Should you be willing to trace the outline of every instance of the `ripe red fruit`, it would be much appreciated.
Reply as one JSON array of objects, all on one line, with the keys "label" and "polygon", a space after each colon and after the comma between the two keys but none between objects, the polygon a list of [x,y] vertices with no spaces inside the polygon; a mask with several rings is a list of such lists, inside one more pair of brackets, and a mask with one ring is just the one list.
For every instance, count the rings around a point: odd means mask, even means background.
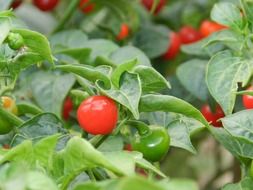
[{"label": "ripe red fruit", "polygon": [[190,26],[185,26],[181,28],[179,32],[180,38],[182,43],[185,44],[189,44],[200,40],[201,38],[201,34],[196,30],[194,28]]},{"label": "ripe red fruit", "polygon": [[33,4],[39,9],[42,11],[50,11],[54,9],[57,5],[59,2],[59,0],[33,0]]},{"label": "ripe red fruit", "polygon": [[131,144],[127,144],[124,146],[124,150],[130,151],[131,152],[133,150]]},{"label": "ripe red fruit", "polygon": [[204,20],[201,25],[200,28],[200,30],[201,36],[205,38],[206,37],[210,35],[215,32],[225,29],[229,28],[223,25],[218,24],[218,23],[206,20]]},{"label": "ripe red fruit", "polygon": [[[243,95],[242,99],[243,97],[243,104],[246,109],[253,109],[253,96],[249,95]],[[247,88],[247,90],[253,90],[253,86],[249,86],[251,87]]]},{"label": "ripe red fruit", "polygon": [[222,109],[218,104],[216,107],[216,109],[214,113],[212,111],[209,105],[205,104],[207,105],[202,106],[201,111],[201,112],[208,122],[210,122],[213,126],[217,127],[221,127],[222,125],[223,124],[219,121],[216,120],[218,120],[224,117],[225,117],[225,115]]},{"label": "ripe red fruit", "polygon": [[65,120],[69,120],[71,111],[73,110],[73,103],[70,97],[67,97],[64,102],[63,107],[63,117]]},{"label": "ripe red fruit", "polygon": [[4,144],[3,147],[3,149],[10,149],[11,148],[9,144]]},{"label": "ripe red fruit", "polygon": [[22,0],[14,0],[11,5],[11,8],[16,9],[17,8],[22,4]]},{"label": "ripe red fruit", "polygon": [[121,29],[118,35],[117,36],[117,40],[123,40],[128,37],[129,33],[129,29],[128,25],[123,23],[121,26]]},{"label": "ripe red fruit", "polygon": [[137,167],[136,166],[135,172],[136,170],[136,173],[146,178],[148,177],[148,174],[145,170],[145,169]]},{"label": "ripe red fruit", "polygon": [[99,135],[97,134],[103,135],[110,134],[116,126],[118,118],[118,111],[116,103],[111,99],[105,96],[92,96],[82,102],[77,111],[77,118],[81,128],[85,130],[87,132],[94,135]]},{"label": "ripe red fruit", "polygon": [[79,4],[79,7],[82,12],[87,14],[88,13],[92,12],[94,10],[95,6],[95,4],[94,3],[90,3],[89,0],[81,0]]},{"label": "ripe red fruit", "polygon": [[180,37],[177,33],[173,32],[171,32],[170,35],[170,47],[169,45],[167,52],[163,55],[165,56],[163,56],[165,60],[170,60],[175,58],[179,52],[180,51],[181,41]]},{"label": "ripe red fruit", "polygon": [[[142,3],[145,8],[149,11],[151,11],[152,7],[155,2],[154,0],[142,0]],[[166,0],[160,0],[158,5],[157,5],[155,10],[154,13],[157,14],[160,12],[165,5],[166,4]]]}]

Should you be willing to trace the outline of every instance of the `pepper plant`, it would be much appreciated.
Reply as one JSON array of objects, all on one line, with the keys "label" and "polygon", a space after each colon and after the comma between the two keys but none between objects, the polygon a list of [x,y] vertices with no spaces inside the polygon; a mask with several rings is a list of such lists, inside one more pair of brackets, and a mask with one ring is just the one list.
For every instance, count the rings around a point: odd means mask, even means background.
[{"label": "pepper plant", "polygon": [[[20,177],[24,179],[20,185],[25,188],[60,189],[99,188],[109,188],[116,183],[123,188],[133,187],[131,181],[136,183],[135,188],[141,188],[145,187],[162,189],[168,185],[174,187],[179,181],[168,181],[167,177],[156,167],[158,162],[167,154],[171,140],[178,138],[170,136],[165,125],[152,125],[146,118],[157,111],[172,112],[176,113],[171,121],[183,122],[191,124],[195,123],[191,130],[196,130],[208,124],[199,111],[188,103],[175,97],[159,94],[162,89],[170,88],[169,82],[151,66],[149,59],[139,50],[130,46],[119,48],[119,46],[109,40],[89,39],[83,32],[76,30],[63,31],[50,36],[50,43],[42,34],[26,29],[21,29],[12,24],[14,17],[11,11],[1,12],[2,26],[5,30],[1,39],[2,59],[1,63],[2,79],[1,91],[2,99],[10,98],[13,102],[16,98],[18,113],[14,113],[5,108],[5,103],[3,99],[0,111],[2,120],[10,122],[9,130],[5,130],[6,124],[1,124],[2,143],[1,158],[1,188],[6,189],[16,180],[16,176],[20,176],[20,171],[28,171]],[[62,106],[66,97],[70,97],[73,105],[77,105],[77,119],[75,111],[71,112],[69,117],[62,117]],[[152,178],[160,176],[163,180],[154,184],[136,176],[135,171],[136,167],[141,168]],[[124,144],[132,144],[133,152],[123,150]],[[182,180],[185,185],[196,187],[192,181]],[[128,52],[126,57],[122,56],[123,52]],[[37,64],[45,61],[49,64]],[[81,129],[75,129],[80,124]],[[103,179],[102,183],[95,182]],[[30,177],[34,175],[35,181]],[[174,141],[174,146],[179,146]],[[51,68],[51,72],[45,71]],[[37,176],[41,176],[38,182]],[[34,63],[36,67],[31,67]],[[67,118],[68,121],[61,120]]]}]

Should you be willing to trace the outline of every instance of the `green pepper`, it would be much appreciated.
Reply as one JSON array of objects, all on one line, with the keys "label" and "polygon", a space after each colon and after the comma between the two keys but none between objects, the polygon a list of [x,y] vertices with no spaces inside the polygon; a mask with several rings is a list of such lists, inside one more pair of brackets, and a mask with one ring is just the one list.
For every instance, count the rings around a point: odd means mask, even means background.
[{"label": "green pepper", "polygon": [[153,125],[149,126],[142,125],[138,125],[138,127],[134,126],[138,129],[131,143],[133,148],[133,150],[138,151],[142,153],[144,158],[152,162],[156,162],[161,160],[167,153],[169,149],[170,143],[170,138],[166,129],[163,127]]},{"label": "green pepper", "polygon": [[10,48],[14,50],[18,50],[19,49],[23,46],[24,46],[24,40],[22,36],[18,33],[11,33],[13,32],[9,33],[8,37],[7,38],[7,42]]},{"label": "green pepper", "polygon": [[0,135],[6,134],[10,132],[11,131],[13,127],[12,124],[0,116]]}]

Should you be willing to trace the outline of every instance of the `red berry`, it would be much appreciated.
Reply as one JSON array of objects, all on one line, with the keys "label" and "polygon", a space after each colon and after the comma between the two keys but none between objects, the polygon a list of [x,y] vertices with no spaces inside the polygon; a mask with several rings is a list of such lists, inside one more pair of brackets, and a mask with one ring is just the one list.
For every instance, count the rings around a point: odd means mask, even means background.
[{"label": "red berry", "polygon": [[93,11],[95,7],[95,4],[94,3],[90,3],[89,0],[81,0],[79,4],[79,6],[80,10],[84,13],[89,13]]},{"label": "red berry", "polygon": [[129,33],[129,29],[128,25],[123,23],[121,26],[121,29],[118,35],[117,36],[117,40],[123,40],[128,37]]},{"label": "red berry", "polygon": [[206,37],[210,35],[215,32],[225,29],[229,28],[223,25],[218,24],[218,23],[206,20],[204,20],[201,25],[200,28],[200,30],[201,36],[205,38]]},{"label": "red berry", "polygon": [[189,44],[200,40],[201,38],[201,34],[196,30],[194,28],[190,26],[185,26],[181,28],[179,32],[180,38],[182,43],[185,44]]},{"label": "red berry", "polygon": [[22,0],[14,0],[11,5],[11,8],[16,9],[17,8],[22,4]]},{"label": "red berry", "polygon": [[[253,96],[249,95],[243,95],[243,104],[246,109],[253,109]],[[247,88],[247,90],[253,90],[253,86],[249,86],[251,87]]]},{"label": "red berry", "polygon": [[68,96],[64,102],[63,107],[63,117],[65,120],[69,120],[70,116],[71,111],[72,113],[73,107],[73,103],[70,97],[69,98]]},{"label": "red berry", "polygon": [[39,9],[42,11],[50,11],[54,9],[57,5],[59,2],[59,0],[33,0],[33,4]]},{"label": "red berry", "polygon": [[221,121],[217,121],[220,119],[224,117],[225,117],[225,115],[222,109],[218,104],[216,107],[216,109],[214,113],[212,111],[209,105],[205,104],[207,105],[202,106],[201,111],[201,112],[207,121],[211,123],[213,126],[217,127],[221,127],[222,125]]},{"label": "red berry", "polygon": [[135,168],[136,173],[142,176],[147,178],[148,176],[147,172],[142,168],[136,167],[136,170]]},{"label": "red berry", "polygon": [[87,132],[94,135],[99,135],[97,134],[103,135],[110,134],[116,126],[118,118],[118,111],[117,106],[113,100],[105,96],[92,96],[82,102],[77,111],[77,118],[81,128]]},{"label": "red berry", "polygon": [[169,60],[174,59],[177,55],[179,53],[181,44],[181,40],[178,34],[174,32],[171,32],[170,35],[170,47],[169,45],[167,52],[163,55],[165,56],[163,56],[165,60]]},{"label": "red berry", "polygon": [[124,146],[124,150],[131,151],[133,150],[131,144],[127,144]]},{"label": "red berry", "polygon": [[[155,0],[142,0],[142,3],[145,8],[149,11],[153,10],[152,9],[152,7],[155,2]],[[158,14],[162,9],[165,5],[166,4],[166,0],[159,0],[159,2],[157,6],[156,7],[155,12],[154,10],[155,14]]]},{"label": "red berry", "polygon": [[4,144],[3,147],[3,149],[10,149],[11,148],[9,144]]}]

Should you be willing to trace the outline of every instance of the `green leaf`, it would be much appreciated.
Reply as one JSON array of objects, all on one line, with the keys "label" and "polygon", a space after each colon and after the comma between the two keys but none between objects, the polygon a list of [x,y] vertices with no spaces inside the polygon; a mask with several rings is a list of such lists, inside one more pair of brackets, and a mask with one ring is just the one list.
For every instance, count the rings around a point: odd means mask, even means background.
[{"label": "green leaf", "polygon": [[241,158],[244,158],[253,159],[253,152],[252,148],[253,144],[246,140],[234,137],[227,132],[227,131],[222,128],[217,128],[211,127],[210,130],[211,132],[218,141],[229,151],[238,159],[244,162],[244,159]]},{"label": "green leaf", "polygon": [[226,117],[221,119],[224,127],[232,136],[244,139],[252,143],[253,145],[253,110],[244,110],[231,115],[227,116]]},{"label": "green leaf", "polygon": [[33,148],[34,150],[34,155],[36,164],[39,163],[41,163],[39,164],[48,170],[48,171],[53,170],[52,165],[52,161],[53,155],[55,151],[55,149],[58,139],[60,135],[58,134],[50,136],[49,136],[42,139],[35,144]]},{"label": "green leaf", "polygon": [[40,61],[48,60],[47,61],[51,62],[49,63],[53,63],[53,59],[49,43],[46,37],[41,34],[37,32],[25,29],[12,29],[12,32],[18,33],[23,37],[25,44],[25,46],[29,49],[26,51],[38,54],[39,58],[40,56]]},{"label": "green leaf", "polygon": [[246,17],[248,22],[251,23],[252,26],[253,20],[253,11],[252,13],[253,7],[253,2],[250,0],[245,1],[245,0],[244,1],[240,1],[240,2],[242,5],[243,6],[242,9],[243,10]]},{"label": "green leaf", "polygon": [[135,163],[134,159],[126,152],[119,151],[115,152],[105,152],[103,153],[104,155],[110,163],[119,168],[122,168],[120,169],[126,173],[124,174],[130,175],[134,175],[135,173]]},{"label": "green leaf", "polygon": [[[6,1],[2,1],[0,4],[0,11],[2,11],[8,9],[10,7],[12,0],[4,0]],[[1,29],[0,31],[2,31]],[[0,16],[1,16],[1,15],[0,14]]]},{"label": "green leaf", "polygon": [[140,78],[141,82],[142,90],[144,93],[157,92],[167,88],[171,88],[170,83],[158,72],[152,67],[145,66],[141,65],[138,65],[135,69],[134,67],[134,72],[138,74]]},{"label": "green leaf", "polygon": [[139,102],[141,94],[141,83],[138,75],[126,72],[121,76],[119,90],[113,89],[107,90],[103,88],[101,84],[97,82],[96,84],[99,89],[101,92],[114,100],[127,108],[133,115],[137,120],[139,117],[139,112],[138,110]]},{"label": "green leaf", "polygon": [[55,115],[48,113],[44,113],[34,117],[26,122],[21,126],[18,129],[17,133],[14,137],[11,145],[14,146],[21,143],[23,141],[28,139],[34,141],[32,142],[36,142],[45,137],[61,133],[62,134],[66,133],[64,132],[66,131],[62,128],[62,124],[61,122]]},{"label": "green leaf", "polygon": [[0,164],[2,164],[7,161],[13,161],[20,162],[24,161],[29,164],[31,164],[34,158],[33,155],[32,142],[28,140],[26,141],[25,141],[19,145],[15,147],[14,147],[7,152],[0,160]]},{"label": "green leaf", "polygon": [[100,65],[94,68],[96,69],[94,70],[98,71],[107,76],[110,78],[112,74],[112,67],[107,65]]},{"label": "green leaf", "polygon": [[206,77],[206,82],[209,90],[211,94],[215,99],[222,107],[225,114],[230,114],[232,113],[235,102],[237,89],[239,88],[237,83],[241,82],[244,87],[250,78],[251,74],[251,68],[249,62],[246,61],[239,57],[234,57],[229,51],[224,51],[217,54],[213,57],[208,64],[207,68]]},{"label": "green leaf", "polygon": [[206,126],[208,126],[208,123],[198,109],[197,109],[190,104],[182,100],[172,96],[162,95],[146,95],[142,96],[140,101],[139,110],[141,112],[153,112],[158,111],[171,112],[178,113],[197,120],[199,121]]},{"label": "green leaf", "polygon": [[206,57],[210,57],[220,51],[224,48],[224,46],[220,44],[211,44],[208,46],[206,46],[207,43],[209,39],[209,37],[205,38],[204,39],[192,44],[187,45],[183,45],[181,48],[181,49],[184,53],[197,56]]},{"label": "green leaf", "polygon": [[234,3],[226,2],[222,2],[215,4],[211,12],[211,18],[215,21],[219,23],[230,27],[235,29],[239,30],[243,28],[243,22],[240,10]]},{"label": "green leaf", "polygon": [[160,56],[165,53],[169,46],[169,30],[165,27],[161,25],[145,25],[141,27],[141,29],[135,35],[133,41],[133,45],[137,47],[143,51],[149,58],[154,58]]},{"label": "green leaf", "polygon": [[194,154],[196,154],[197,153],[195,148],[194,147],[191,142],[190,135],[190,126],[188,125],[193,125],[194,123],[187,122],[180,119],[176,120],[175,120],[168,125],[168,131],[171,138],[171,146],[182,148]]},{"label": "green leaf", "polygon": [[149,190],[166,190],[160,186],[152,181],[146,180],[145,178],[135,177],[132,177],[128,178],[122,179],[118,185],[118,188],[115,189],[127,190],[131,189],[138,190],[144,190],[142,189]]},{"label": "green leaf", "polygon": [[62,176],[66,175],[64,173],[64,153],[65,155],[64,151],[58,151],[53,154],[52,163],[53,171],[52,169],[51,174],[54,178],[59,179],[61,179],[61,183],[63,181]]},{"label": "green leaf", "polygon": [[121,75],[126,71],[130,71],[137,63],[137,60],[135,59],[130,61],[129,61],[125,63],[118,65],[117,66],[115,70],[113,72],[111,78],[112,83],[118,88],[119,88],[119,84]]},{"label": "green leaf", "polygon": [[102,153],[98,151],[87,141],[86,140],[79,137],[73,137],[73,138],[69,140],[65,149],[64,150],[64,165],[65,169],[64,170],[66,174],[75,172],[76,171],[84,170],[88,168],[93,168],[99,166],[99,167],[103,167],[113,172],[117,175],[122,176],[120,175],[125,175],[125,173],[121,168],[116,166],[109,161]]},{"label": "green leaf", "polygon": [[137,59],[139,64],[149,66],[151,66],[151,63],[148,57],[140,50],[132,46],[127,46],[120,48],[116,51],[113,52],[110,57],[114,63],[115,62],[117,64],[121,64],[125,63],[125,62],[130,60]]},{"label": "green leaf", "polygon": [[0,35],[0,45],[2,45],[2,44],[8,35],[11,29],[11,25],[10,20],[9,18],[1,18],[0,16],[0,32],[1,30]]},{"label": "green leaf", "polygon": [[135,152],[129,152],[127,153],[131,154],[135,161],[137,166],[144,169],[151,171],[164,178],[166,178],[166,175],[163,173],[157,168],[149,162],[147,160],[143,159],[143,155],[141,153],[137,152],[133,151]]},{"label": "green leaf", "polygon": [[117,45],[111,41],[103,39],[93,39],[88,41],[84,44],[83,48],[88,48],[92,50],[91,53],[89,62],[94,62],[97,57],[99,56],[103,56],[107,58],[109,57],[111,53],[115,51],[119,48],[118,45]]},{"label": "green leaf", "polygon": [[124,146],[124,144],[123,140],[121,136],[108,136],[110,137],[106,139],[98,148],[99,151],[104,152],[113,152],[122,150]]},{"label": "green leaf", "polygon": [[72,29],[68,30],[65,30],[61,32],[57,33],[50,37],[50,44],[54,52],[58,52],[60,50],[66,49],[70,49],[83,48],[88,39],[87,35],[80,30]]},{"label": "green leaf", "polygon": [[100,71],[99,71],[94,67],[87,66],[81,65],[60,65],[55,67],[58,69],[61,69],[62,71],[69,72],[76,74],[92,82],[101,81],[103,82],[106,88],[109,88],[111,85],[110,81],[107,75],[106,75]]},{"label": "green leaf", "polygon": [[77,60],[78,62],[79,60],[79,63],[83,64],[87,64],[86,61],[89,57],[91,53],[91,49],[85,48],[74,48],[72,49],[65,49],[55,52],[55,54],[62,54],[67,55]]},{"label": "green leaf", "polygon": [[206,43],[204,46],[204,47],[208,47],[214,45],[218,43],[222,43],[223,44],[227,47],[235,51],[242,51],[242,48],[243,50],[245,43],[244,45],[245,38],[244,36],[235,32],[231,30],[223,30],[216,32],[206,38]]},{"label": "green leaf", "polygon": [[35,64],[44,60],[45,59],[42,59],[40,54],[35,52],[21,51],[19,51],[19,52],[13,60],[9,63],[9,67],[11,74],[13,74],[17,75],[22,71],[29,67],[30,66]]},{"label": "green leaf", "polygon": [[35,115],[43,113],[43,111],[41,109],[34,105],[30,103],[22,102],[23,103],[19,103],[17,104],[18,112],[19,115],[31,114]]},{"label": "green leaf", "polygon": [[[208,98],[209,93],[205,82],[205,74],[207,62],[206,60],[194,59],[189,61],[188,61],[180,65],[177,70],[177,76],[182,85],[193,95],[197,98],[203,101],[206,101]],[[197,72],[197,76],[196,74]]]},{"label": "green leaf", "polygon": [[197,183],[192,180],[188,179],[172,179],[167,182],[163,182],[163,180],[161,183],[166,190],[198,190],[199,188]]},{"label": "green leaf", "polygon": [[35,73],[34,72],[31,83],[31,88],[33,97],[36,102],[44,111],[49,112],[55,113],[57,116],[61,117],[62,115],[62,106],[65,99],[65,98],[74,84],[75,82],[75,78],[70,74],[58,75],[53,73],[45,72],[41,72],[43,71]]},{"label": "green leaf", "polygon": [[94,183],[90,182],[88,182],[86,183],[80,184],[76,186],[75,187],[73,190],[101,190],[101,188],[98,184],[93,182]]},{"label": "green leaf", "polygon": [[155,125],[167,127],[169,123],[170,123],[176,119],[178,118],[178,114],[165,112],[159,111],[155,111],[157,112],[145,112],[141,113],[140,118],[141,120],[146,121],[150,124],[153,125]]},{"label": "green leaf", "polygon": [[15,163],[11,163],[5,164],[0,167],[0,180],[1,188],[6,190],[17,189],[21,190],[25,189],[36,190],[59,190],[57,186],[53,181],[53,180],[48,177],[44,172],[33,169],[33,170],[29,168],[28,164],[24,164],[23,162],[19,162]]},{"label": "green leaf", "polygon": [[32,171],[34,172],[30,172],[27,174],[26,183],[27,183],[26,188],[28,189],[45,190],[59,190],[59,189],[53,180],[49,178],[49,177],[44,174],[37,171]]},{"label": "green leaf", "polygon": [[232,184],[224,185],[226,186],[221,189],[223,190],[250,190],[253,186],[253,182],[252,178],[247,177],[243,179],[238,183],[236,184]]}]

